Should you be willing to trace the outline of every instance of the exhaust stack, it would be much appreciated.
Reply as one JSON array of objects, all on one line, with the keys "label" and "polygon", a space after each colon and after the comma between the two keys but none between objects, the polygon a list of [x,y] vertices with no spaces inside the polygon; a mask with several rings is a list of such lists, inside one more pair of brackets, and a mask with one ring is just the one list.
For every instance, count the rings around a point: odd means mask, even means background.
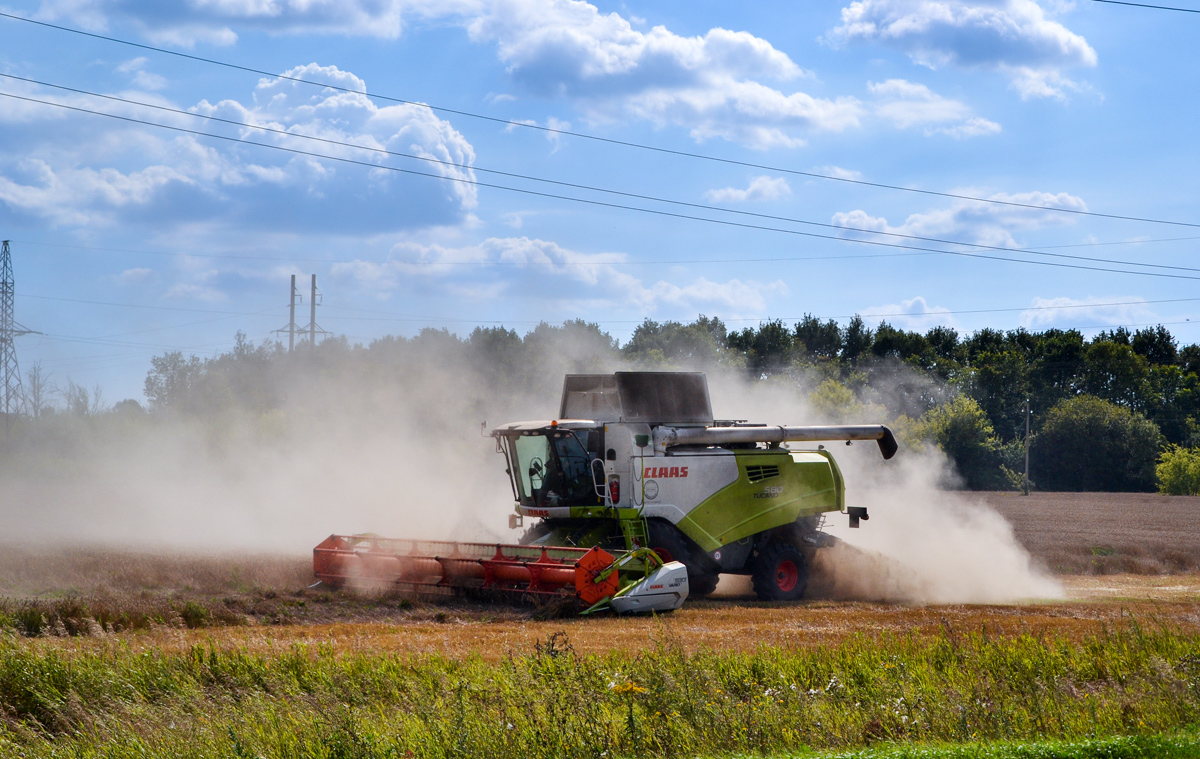
[{"label": "exhaust stack", "polygon": [[833,425],[829,426],[744,426],[722,427],[686,427],[678,428],[662,426],[653,429],[655,447],[664,452],[669,448],[685,445],[719,445],[739,443],[756,443],[809,442],[839,440],[875,440],[884,459],[891,459],[899,448],[892,431],[885,425]]}]

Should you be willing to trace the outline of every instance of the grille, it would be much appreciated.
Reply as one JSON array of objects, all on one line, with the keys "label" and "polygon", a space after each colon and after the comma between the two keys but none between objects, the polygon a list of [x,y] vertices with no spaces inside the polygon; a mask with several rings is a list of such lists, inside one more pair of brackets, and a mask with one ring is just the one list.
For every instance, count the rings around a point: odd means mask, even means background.
[{"label": "grille", "polygon": [[779,466],[775,465],[757,465],[755,466],[747,466],[746,470],[748,478],[750,482],[758,482],[770,478],[775,477],[779,475]]}]

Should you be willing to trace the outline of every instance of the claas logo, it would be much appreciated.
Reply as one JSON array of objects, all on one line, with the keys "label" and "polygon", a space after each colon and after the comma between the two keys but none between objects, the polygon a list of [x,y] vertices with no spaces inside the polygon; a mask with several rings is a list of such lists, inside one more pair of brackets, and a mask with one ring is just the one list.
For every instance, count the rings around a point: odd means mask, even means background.
[{"label": "claas logo", "polygon": [[644,477],[648,479],[679,478],[684,478],[688,477],[688,467],[684,466],[682,467],[646,467],[644,471]]}]

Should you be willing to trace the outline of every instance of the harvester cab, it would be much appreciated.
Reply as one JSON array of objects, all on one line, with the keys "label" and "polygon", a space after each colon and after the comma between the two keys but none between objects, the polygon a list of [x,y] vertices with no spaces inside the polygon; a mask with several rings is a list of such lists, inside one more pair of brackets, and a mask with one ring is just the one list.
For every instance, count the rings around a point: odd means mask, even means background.
[{"label": "harvester cab", "polygon": [[515,504],[509,527],[528,526],[516,545],[389,541],[371,536],[331,536],[313,552],[317,577],[334,585],[363,581],[497,591],[529,598],[573,593],[589,613],[606,608],[619,612],[673,610],[689,596],[712,593],[721,574],[750,575],[756,595],[767,600],[796,600],[803,596],[815,552],[835,541],[820,529],[828,512],[845,512],[852,528],[869,517],[865,508],[846,505],[843,475],[831,453],[822,446],[795,451],[784,444],[794,442],[873,440],[887,460],[898,450],[892,432],[884,425],[822,426],[773,426],[713,418],[705,374],[680,372],[619,372],[566,376],[557,419],[506,424],[491,431],[498,451],[504,455]]}]

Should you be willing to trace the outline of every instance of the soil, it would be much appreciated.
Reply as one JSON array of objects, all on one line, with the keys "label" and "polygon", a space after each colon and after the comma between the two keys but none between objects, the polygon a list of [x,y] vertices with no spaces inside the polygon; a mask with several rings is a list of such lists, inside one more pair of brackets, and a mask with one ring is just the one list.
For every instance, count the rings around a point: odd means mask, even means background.
[{"label": "soil", "polygon": [[1012,525],[1019,541],[1051,571],[1058,575],[1131,573],[1146,575],[1200,572],[1200,497],[1176,496],[1142,493],[1032,493],[1028,496],[1010,492],[972,493],[1001,513]]},{"label": "soil", "polygon": [[[930,634],[1039,635],[1049,633],[1075,638],[1133,618],[1200,633],[1200,499],[1146,494],[975,493],[1012,522],[1016,536],[1039,561],[1056,573],[1067,591],[1067,600],[1006,605],[915,605],[826,600],[768,604],[755,600],[744,577],[724,577],[716,597],[690,599],[682,610],[658,618],[579,618],[559,605],[510,607],[452,598],[407,598],[395,594],[363,595],[312,587],[310,555],[184,555],[95,548],[44,548],[0,545],[0,616],[44,619],[44,628],[30,645],[83,647],[111,645],[114,630],[124,645],[174,649],[201,644],[267,649],[298,643],[325,643],[340,651],[373,650],[501,658],[513,652],[526,652],[557,631],[565,631],[575,649],[583,652],[682,644],[686,649],[747,650],[762,645],[809,646],[841,641],[853,635]],[[117,618],[127,620],[123,628],[109,623]]]}]

